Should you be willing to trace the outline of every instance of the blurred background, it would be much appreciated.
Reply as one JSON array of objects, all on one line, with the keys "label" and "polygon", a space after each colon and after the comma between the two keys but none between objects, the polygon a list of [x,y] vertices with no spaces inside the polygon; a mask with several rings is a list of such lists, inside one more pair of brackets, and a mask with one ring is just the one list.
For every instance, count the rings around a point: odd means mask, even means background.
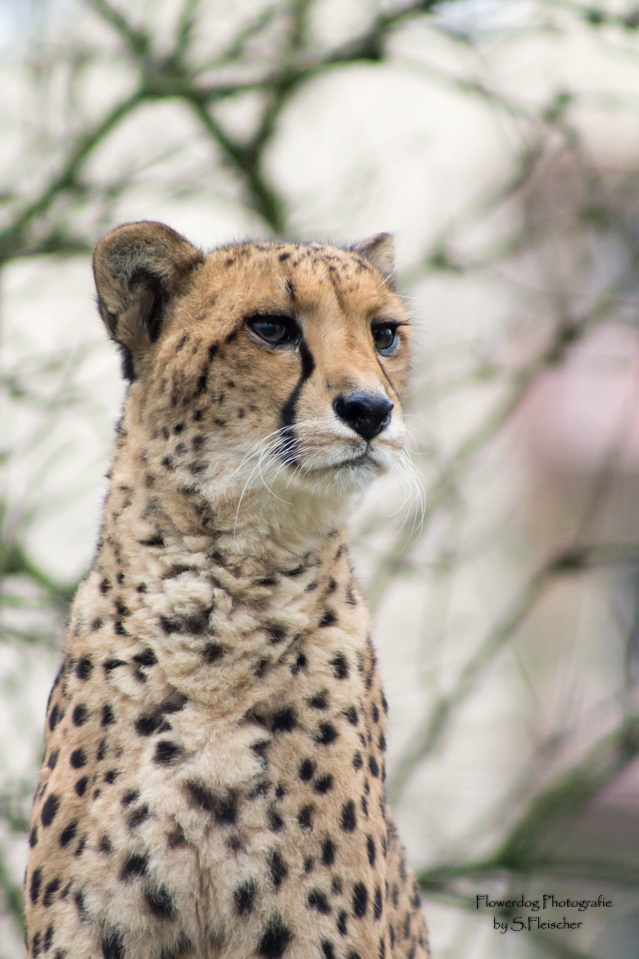
[{"label": "blurred background", "polygon": [[[280,235],[348,244],[382,230],[395,232],[401,286],[416,324],[413,384],[407,411],[413,457],[426,491],[424,503],[392,481],[374,491],[352,526],[358,571],[376,620],[376,638],[390,706],[389,789],[399,827],[423,888],[435,959],[638,959],[639,936],[639,3],[625,0],[0,0],[0,524],[0,959],[21,957],[21,900],[29,804],[41,756],[45,702],[59,658],[68,604],[93,555],[116,417],[124,395],[118,360],[95,310],[90,258],[96,237],[124,220],[162,219],[206,249],[236,239]],[[546,910],[541,919],[580,921],[576,931],[499,932],[493,925],[531,910],[476,907],[476,895],[607,899],[611,908]]]}]

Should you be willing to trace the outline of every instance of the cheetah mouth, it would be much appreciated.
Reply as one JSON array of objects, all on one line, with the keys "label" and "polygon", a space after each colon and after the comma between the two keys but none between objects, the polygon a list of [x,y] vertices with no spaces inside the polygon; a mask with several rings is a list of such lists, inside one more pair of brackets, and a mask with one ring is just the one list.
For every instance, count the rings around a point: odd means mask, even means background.
[{"label": "cheetah mouth", "polygon": [[339,460],[319,465],[317,464],[300,465],[304,472],[310,475],[327,475],[339,473],[360,472],[365,471],[377,473],[386,471],[384,465],[375,454],[374,450],[368,448],[354,455],[349,455]]}]

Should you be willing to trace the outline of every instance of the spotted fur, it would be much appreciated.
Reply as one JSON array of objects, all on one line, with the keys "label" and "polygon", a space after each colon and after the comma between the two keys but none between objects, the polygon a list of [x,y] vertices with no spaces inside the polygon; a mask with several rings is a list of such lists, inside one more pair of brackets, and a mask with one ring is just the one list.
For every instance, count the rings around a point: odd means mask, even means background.
[{"label": "spotted fur", "polygon": [[[343,521],[369,482],[389,469],[403,444],[401,405],[408,368],[408,326],[401,300],[393,293],[391,240],[384,234],[350,251],[320,244],[250,243],[223,248],[205,256],[166,226],[144,223],[123,226],[100,241],[94,261],[100,311],[123,356],[124,374],[131,380],[121,421],[96,559],[73,604],[66,648],[47,711],[44,760],[33,806],[26,885],[27,955],[55,959],[422,959],[428,955],[419,892],[394,831],[384,794],[386,701],[381,688],[366,611],[349,562]],[[254,317],[284,317],[300,335],[280,345],[262,339]],[[376,350],[371,325],[396,323],[396,348],[386,355]],[[360,425],[369,413],[338,413],[357,395],[378,403],[374,427]]]}]

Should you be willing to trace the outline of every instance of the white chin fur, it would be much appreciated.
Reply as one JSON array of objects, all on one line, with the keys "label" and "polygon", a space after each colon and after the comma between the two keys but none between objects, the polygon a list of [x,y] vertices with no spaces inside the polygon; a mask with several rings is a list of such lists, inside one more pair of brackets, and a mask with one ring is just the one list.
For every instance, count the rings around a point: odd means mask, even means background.
[{"label": "white chin fur", "polygon": [[274,493],[285,498],[287,490],[303,492],[320,497],[335,496],[339,498],[361,495],[374,481],[389,471],[392,465],[393,453],[388,450],[375,449],[365,455],[350,448],[330,451],[323,450],[321,456],[306,453],[301,455],[297,464],[278,464],[265,471],[264,477],[255,482],[255,476],[250,484],[255,490],[263,481]]},{"label": "white chin fur", "polygon": [[[365,444],[340,443],[312,446],[309,442],[300,450],[297,463],[289,465],[271,451],[257,446],[247,450],[228,451],[227,456],[216,460],[215,474],[205,480],[200,489],[214,508],[219,522],[226,523],[236,531],[247,526],[261,527],[268,517],[279,524],[307,525],[313,527],[334,526],[344,521],[374,481],[389,472],[401,454],[401,441],[393,437],[390,444],[376,445],[366,454]],[[229,497],[231,487],[240,493]]]}]

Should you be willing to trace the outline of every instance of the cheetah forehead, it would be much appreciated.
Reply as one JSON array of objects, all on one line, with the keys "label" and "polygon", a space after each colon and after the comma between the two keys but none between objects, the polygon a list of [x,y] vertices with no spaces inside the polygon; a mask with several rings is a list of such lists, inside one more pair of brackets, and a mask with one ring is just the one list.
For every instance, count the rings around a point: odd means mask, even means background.
[{"label": "cheetah forehead", "polygon": [[206,310],[223,291],[237,299],[241,291],[258,300],[268,293],[284,293],[293,299],[300,293],[295,284],[301,285],[307,297],[312,299],[322,287],[331,288],[343,309],[345,296],[356,291],[380,298],[391,297],[394,290],[394,261],[392,237],[382,233],[348,249],[316,242],[299,244],[272,241],[239,243],[219,248],[206,255],[169,227],[159,223],[143,222],[122,225],[101,239],[94,253],[94,270],[100,312],[110,334],[124,352],[126,377],[133,379],[141,370],[152,346],[168,328],[170,320],[177,312],[184,323],[184,312],[175,308],[187,298],[191,316],[206,317]]}]

